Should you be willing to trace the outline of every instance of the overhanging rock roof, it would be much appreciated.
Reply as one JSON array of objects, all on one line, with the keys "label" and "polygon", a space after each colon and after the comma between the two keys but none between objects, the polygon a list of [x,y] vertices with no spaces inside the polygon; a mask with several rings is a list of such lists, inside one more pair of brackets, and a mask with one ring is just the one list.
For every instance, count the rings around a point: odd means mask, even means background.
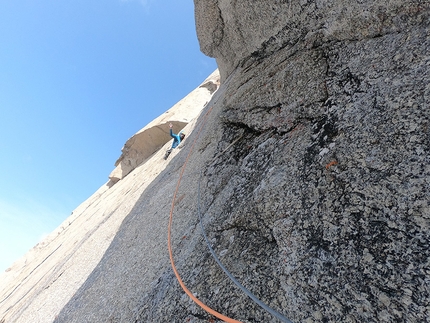
[{"label": "overhanging rock roof", "polygon": [[217,89],[219,85],[219,73],[217,69],[198,87],[162,115],[155,119],[130,138],[127,141],[122,149],[122,154],[115,164],[116,168],[111,173],[109,177],[111,185],[122,179],[134,169],[145,161],[168,142],[172,139],[169,133],[169,123],[173,123],[173,130],[176,134],[182,129],[193,119],[198,115]]}]

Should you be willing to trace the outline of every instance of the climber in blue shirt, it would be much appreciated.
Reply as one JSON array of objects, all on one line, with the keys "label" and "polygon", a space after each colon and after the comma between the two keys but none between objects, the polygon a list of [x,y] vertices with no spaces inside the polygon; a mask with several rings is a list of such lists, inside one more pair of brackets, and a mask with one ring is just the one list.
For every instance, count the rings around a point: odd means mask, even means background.
[{"label": "climber in blue shirt", "polygon": [[174,148],[178,147],[179,144],[184,140],[185,136],[185,134],[181,132],[178,134],[174,134],[172,129],[173,127],[172,123],[169,123],[170,131],[170,136],[173,137],[173,142],[171,148],[167,150],[165,155],[164,158],[166,160]]}]

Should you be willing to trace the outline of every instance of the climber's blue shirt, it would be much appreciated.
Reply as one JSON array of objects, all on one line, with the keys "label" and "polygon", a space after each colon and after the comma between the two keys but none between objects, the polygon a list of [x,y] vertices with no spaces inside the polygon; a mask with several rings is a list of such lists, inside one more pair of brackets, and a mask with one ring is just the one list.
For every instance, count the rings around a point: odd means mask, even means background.
[{"label": "climber's blue shirt", "polygon": [[172,149],[177,147],[180,144],[181,140],[179,135],[173,133],[172,129],[170,129],[170,136],[174,138],[172,145]]}]

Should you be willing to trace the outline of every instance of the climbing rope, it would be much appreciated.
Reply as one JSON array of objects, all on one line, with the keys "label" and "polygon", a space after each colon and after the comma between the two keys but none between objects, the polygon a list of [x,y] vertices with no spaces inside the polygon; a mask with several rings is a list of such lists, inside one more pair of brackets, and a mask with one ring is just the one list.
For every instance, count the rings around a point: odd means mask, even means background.
[{"label": "climbing rope", "polygon": [[220,267],[233,283],[238,287],[250,298],[258,305],[269,313],[273,316],[277,318],[281,321],[287,323],[294,323],[285,317],[281,314],[270,307],[260,300],[245,287],[238,281],[235,278],[225,267],[221,262],[217,256],[215,252],[211,246],[210,242],[205,232],[202,219],[201,208],[200,184],[202,175],[201,171],[198,184],[198,210],[199,220],[203,236],[210,251],[213,257]]},{"label": "climbing rope", "polygon": [[[180,183],[184,173],[186,165],[193,150],[193,148],[198,139],[209,114],[212,110],[213,106],[205,113],[202,123],[187,155],[181,170],[175,192],[173,197],[169,220],[168,231],[168,243],[169,255],[173,271],[180,285],[187,295],[198,305],[207,312],[228,323],[241,323],[241,322],[230,318],[210,308],[201,301],[188,290],[181,278],[174,263],[171,242],[171,230],[173,217],[173,213],[176,197],[179,190]],[[209,241],[204,229],[201,211],[201,190],[200,185],[202,176],[202,172],[200,172],[198,184],[198,215],[201,228],[204,238],[212,256],[220,267],[233,283],[238,287],[250,298],[258,305],[269,313],[283,322],[288,323],[293,323],[293,322],[268,306],[237,281],[233,275],[228,271],[218,258]],[[222,154],[237,142],[243,135],[243,134],[220,153]]]},{"label": "climbing rope", "polygon": [[198,139],[201,131],[202,130],[207,118],[213,107],[211,107],[206,113],[203,120],[202,124],[198,132],[188,153],[185,161],[182,167],[172,201],[169,220],[168,231],[168,244],[169,256],[172,268],[177,279],[181,287],[188,296],[198,305],[207,312],[224,321],[228,323],[241,323],[241,322],[230,318],[214,310],[206,305],[195,296],[191,292],[185,285],[180,276],[176,268],[173,257],[171,242],[171,230],[173,217],[173,213],[177,192],[178,194],[180,184],[185,168],[190,156],[194,146]]}]

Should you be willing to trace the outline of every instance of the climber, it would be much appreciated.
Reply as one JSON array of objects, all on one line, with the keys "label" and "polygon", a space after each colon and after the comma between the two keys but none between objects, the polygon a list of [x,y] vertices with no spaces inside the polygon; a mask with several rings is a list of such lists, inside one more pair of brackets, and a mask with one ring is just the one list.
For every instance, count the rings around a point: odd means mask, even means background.
[{"label": "climber", "polygon": [[174,148],[178,147],[179,144],[184,140],[185,136],[186,135],[182,132],[181,132],[178,134],[174,134],[172,130],[173,126],[172,123],[169,123],[170,131],[170,136],[173,137],[173,142],[171,148],[167,150],[165,155],[164,158],[166,160]]}]

